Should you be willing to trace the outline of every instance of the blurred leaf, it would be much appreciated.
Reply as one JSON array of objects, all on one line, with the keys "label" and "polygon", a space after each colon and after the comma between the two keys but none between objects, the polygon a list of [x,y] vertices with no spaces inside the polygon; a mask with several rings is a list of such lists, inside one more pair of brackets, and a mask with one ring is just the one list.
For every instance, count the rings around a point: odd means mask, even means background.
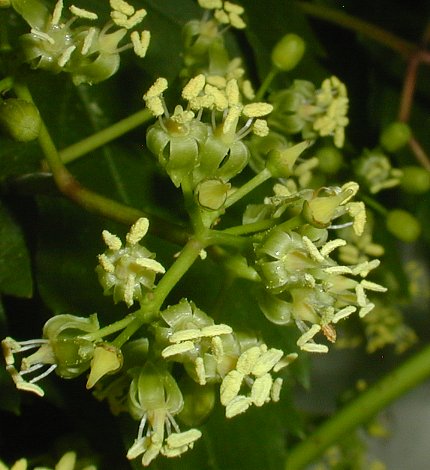
[{"label": "blurred leaf", "polygon": [[21,229],[7,209],[5,205],[0,200],[0,293],[22,297],[31,297],[33,290],[30,261],[29,255],[24,237]]}]

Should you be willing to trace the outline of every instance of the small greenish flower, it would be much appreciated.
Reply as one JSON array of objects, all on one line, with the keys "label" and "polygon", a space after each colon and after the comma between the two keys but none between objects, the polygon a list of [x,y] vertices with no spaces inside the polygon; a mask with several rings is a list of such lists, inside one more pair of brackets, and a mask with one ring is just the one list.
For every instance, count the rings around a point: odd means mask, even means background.
[{"label": "small greenish flower", "polygon": [[[278,401],[282,382],[281,378],[272,379],[271,371],[277,372],[282,368],[286,366],[296,358],[298,354],[291,354],[283,358],[284,354],[283,351],[273,348],[268,349],[265,344],[260,344],[249,348],[242,352],[238,359],[235,367],[224,377],[220,387],[220,401],[226,408],[226,417],[231,418],[246,411],[252,404],[259,407],[270,401]],[[249,394],[240,393],[243,388],[250,388]]]},{"label": "small greenish flower", "polygon": [[[176,106],[174,113],[171,117],[163,100],[163,93],[167,87],[167,81],[160,77],[143,97],[147,106],[158,120],[147,132],[147,146],[156,156],[176,186],[180,186],[189,177],[194,188],[202,181],[209,178],[221,180],[224,184],[243,170],[249,161],[250,153],[248,148],[242,140],[248,133],[255,132],[260,135],[268,133],[268,129],[263,118],[273,110],[270,104],[262,102],[242,104],[237,79],[230,79],[222,89],[210,84],[202,73],[188,80],[182,91],[182,97],[189,103],[185,110],[180,106]],[[209,110],[212,116],[211,125],[201,123],[203,110]],[[241,117],[247,118],[245,124],[241,127],[240,122]],[[218,124],[220,112],[223,120]]]},{"label": "small greenish flower", "polygon": [[[101,29],[96,26],[83,25],[73,28],[75,21],[82,23],[97,21],[98,17],[95,13],[72,5],[69,9],[72,16],[69,20],[63,20],[63,0],[58,0],[51,14],[42,2],[38,0],[12,0],[12,6],[24,19],[31,26],[31,31],[21,37],[21,44],[25,59],[34,68],[41,68],[56,73],[63,71],[70,73],[75,84],[88,83],[97,83],[110,77],[118,70],[120,62],[120,52],[127,49],[132,48],[139,57],[145,57],[151,36],[148,30],[140,33],[136,31],[131,32],[131,43],[120,47],[119,43],[131,29],[138,25],[146,15],[145,9],[135,11],[133,7],[124,1],[110,0],[112,10],[111,14],[112,20]],[[113,32],[108,32],[115,26],[121,27]]]},{"label": "small greenish flower", "polygon": [[167,457],[177,457],[193,447],[195,441],[201,437],[201,432],[194,428],[182,433],[174,417],[183,409],[183,398],[180,390],[175,380],[169,372],[161,366],[158,366],[148,361],[144,366],[139,368],[134,371],[129,393],[129,411],[134,418],[140,420],[138,435],[127,454],[128,459],[134,459],[142,455],[142,465],[147,467],[160,453]]},{"label": "small greenish flower", "polygon": [[396,168],[393,168],[388,157],[381,152],[376,150],[371,151],[366,151],[362,157],[357,162],[355,166],[355,170],[358,177],[369,190],[372,194],[376,194],[382,190],[391,188],[397,186],[401,183],[402,171]]},{"label": "small greenish flower", "polygon": [[353,221],[352,225],[355,233],[360,236],[364,230],[366,219],[365,205],[361,202],[350,202],[351,198],[358,192],[359,187],[357,183],[353,182],[349,182],[340,187],[336,187],[322,188],[314,193],[311,199],[305,200],[302,213],[307,221],[317,228],[325,228],[330,226],[333,220],[345,214],[347,214],[352,217]]},{"label": "small greenish flower", "polygon": [[240,351],[239,343],[234,337],[232,328],[224,324],[215,324],[212,318],[207,315],[193,304],[183,299],[179,304],[170,307],[161,313],[161,316],[168,326],[159,325],[155,327],[156,337],[159,344],[165,346],[161,353],[163,358],[183,363],[189,375],[201,385],[219,380],[230,370],[237,359]]},{"label": "small greenish flower", "polygon": [[129,306],[133,305],[134,300],[141,300],[146,292],[153,289],[156,274],[163,274],[165,271],[164,267],[154,259],[155,255],[139,244],[148,231],[149,223],[148,219],[144,218],[140,218],[131,228],[126,237],[126,242],[124,246],[119,238],[106,230],[102,231],[103,238],[108,248],[103,254],[99,255],[99,265],[96,269],[100,283],[104,289],[104,295],[113,295],[114,302],[124,301]]},{"label": "small greenish flower", "polygon": [[318,136],[332,136],[336,147],[342,147],[344,143],[344,130],[349,122],[347,115],[349,101],[345,85],[336,77],[333,76],[323,81],[320,89],[316,89],[312,83],[304,80],[295,80],[290,88],[276,92],[269,99],[274,106],[274,110],[269,119],[269,125],[274,129],[289,134],[293,134],[301,132],[304,139],[314,139]]},{"label": "small greenish flower", "polygon": [[343,147],[344,141],[344,128],[348,125],[349,121],[347,117],[348,107],[349,102],[345,85],[336,77],[333,76],[323,81],[321,86],[316,95],[316,103],[319,108],[323,109],[323,114],[317,117],[313,124],[313,128],[321,136],[325,136],[332,135],[334,139],[334,143],[336,147]]},{"label": "small greenish flower", "polygon": [[[2,343],[7,369],[19,390],[32,392],[40,396],[44,396],[44,391],[36,383],[54,371],[63,378],[75,378],[89,368],[94,352],[94,346],[93,342],[85,338],[85,334],[94,332],[99,329],[99,323],[95,314],[87,318],[64,314],[55,316],[47,321],[43,329],[43,338],[19,342],[10,337],[5,338]],[[37,351],[21,360],[20,371],[15,366],[15,354],[22,353],[37,348]],[[42,372],[28,380],[24,376],[29,374],[33,375],[36,371],[40,371],[45,368]]]}]

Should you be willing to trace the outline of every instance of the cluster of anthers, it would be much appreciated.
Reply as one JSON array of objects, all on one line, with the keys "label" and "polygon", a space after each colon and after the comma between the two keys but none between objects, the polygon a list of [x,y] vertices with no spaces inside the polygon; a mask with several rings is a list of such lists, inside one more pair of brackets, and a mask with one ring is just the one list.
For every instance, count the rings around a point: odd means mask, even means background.
[{"label": "cluster of anthers", "polygon": [[207,10],[212,10],[214,17],[220,24],[225,25],[230,25],[237,29],[242,29],[246,27],[246,23],[244,21],[241,16],[244,12],[244,8],[241,6],[228,1],[218,0],[198,0],[199,6]]},{"label": "cluster of anthers", "polygon": [[326,136],[333,135],[334,143],[337,147],[343,147],[345,137],[344,130],[349,122],[347,115],[349,101],[348,99],[346,87],[337,77],[333,76],[322,82],[321,87],[316,94],[316,106],[324,110],[324,113],[315,120],[313,124],[314,130],[318,132],[320,136]]},{"label": "cluster of anthers", "polygon": [[[221,112],[223,117],[222,128],[223,136],[233,135],[236,140],[242,138],[251,131],[260,136],[265,136],[269,131],[266,120],[260,119],[272,112],[273,106],[263,102],[257,102],[243,105],[241,101],[241,93],[236,79],[232,79],[222,84],[218,87],[208,82],[204,74],[200,74],[191,79],[184,87],[182,91],[182,97],[189,103],[185,112],[181,106],[176,107],[173,116],[170,116],[163,99],[163,94],[168,86],[167,80],[159,77],[143,97],[147,106],[156,118],[164,115],[168,119],[185,123],[191,121],[195,116],[200,117],[205,109],[212,111],[212,123],[214,130],[217,126],[216,121],[216,112]],[[236,133],[237,123],[242,116],[246,118],[246,124]]]},{"label": "cluster of anthers", "polygon": [[[253,404],[258,407],[260,407],[271,400],[275,402],[279,401],[283,380],[279,377],[273,380],[270,370],[276,373],[296,359],[297,354],[293,353],[284,357],[283,351],[273,348],[268,349],[265,343],[245,350],[238,358],[235,368],[230,371],[223,379],[220,388],[220,401],[226,408],[226,416],[228,419],[244,412]],[[246,395],[240,392],[244,386],[250,388],[250,393]]]}]

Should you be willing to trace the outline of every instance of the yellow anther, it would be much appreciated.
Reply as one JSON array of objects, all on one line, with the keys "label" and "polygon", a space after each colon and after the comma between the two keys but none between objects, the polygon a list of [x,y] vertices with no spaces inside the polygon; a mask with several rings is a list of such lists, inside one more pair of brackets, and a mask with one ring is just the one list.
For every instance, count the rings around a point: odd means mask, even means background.
[{"label": "yellow anther", "polygon": [[103,239],[105,243],[108,247],[110,249],[116,251],[120,249],[122,244],[120,238],[106,230],[103,230],[102,235]]},{"label": "yellow anther", "polygon": [[271,104],[262,102],[257,102],[259,103],[253,103],[245,105],[243,109],[243,114],[248,117],[253,118],[261,117],[266,115],[273,111],[273,107]]},{"label": "yellow anther", "polygon": [[203,74],[200,74],[190,79],[188,83],[184,87],[182,91],[182,96],[185,100],[189,101],[197,97],[203,90],[205,85],[206,79]]},{"label": "yellow anther", "polygon": [[130,36],[135,54],[139,57],[143,58],[146,54],[150,43],[151,35],[150,31],[145,30],[141,32],[140,37],[138,31],[133,31]]},{"label": "yellow anther", "polygon": [[129,231],[126,236],[126,240],[129,244],[133,245],[137,243],[145,236],[148,231],[149,225],[149,221],[147,218],[141,217],[132,225]]},{"label": "yellow anther", "polygon": [[97,14],[81,8],[79,8],[74,5],[73,5],[69,7],[70,12],[74,15],[81,18],[91,20],[95,20],[99,17],[98,16]]}]

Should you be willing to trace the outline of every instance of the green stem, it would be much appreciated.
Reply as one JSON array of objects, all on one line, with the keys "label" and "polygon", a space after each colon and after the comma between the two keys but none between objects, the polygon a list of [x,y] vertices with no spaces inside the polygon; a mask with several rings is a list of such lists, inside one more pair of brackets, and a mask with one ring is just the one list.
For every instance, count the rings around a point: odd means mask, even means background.
[{"label": "green stem", "polygon": [[87,340],[92,341],[98,340],[124,329],[134,320],[135,316],[134,314],[130,314],[124,318],[111,324],[96,331],[92,333],[89,333],[79,337]]},{"label": "green stem", "polygon": [[272,176],[269,170],[266,168],[259,173],[238,189],[228,197],[224,205],[224,208],[228,208],[238,201],[257,187],[266,181]]},{"label": "green stem", "polygon": [[418,48],[415,44],[405,40],[377,26],[349,15],[336,9],[328,8],[319,4],[307,2],[298,2],[297,5],[308,15],[322,19],[338,25],[364,35],[372,39],[397,52],[405,58],[409,57],[416,52]]},{"label": "green stem", "polygon": [[68,163],[110,142],[142,124],[154,118],[149,109],[143,109],[132,115],[119,121],[111,126],[88,137],[64,149],[59,152],[61,159],[63,163]]},{"label": "green stem", "polygon": [[256,94],[255,98],[255,102],[261,100],[264,96],[269,87],[273,80],[279,72],[280,71],[276,67],[272,67],[272,68],[267,75],[264,80]]},{"label": "green stem", "polygon": [[301,214],[295,216],[288,220],[278,225],[277,228],[278,228],[285,231],[293,230],[301,226],[302,225],[307,223],[305,219],[303,218]]},{"label": "green stem", "polygon": [[221,233],[232,235],[244,235],[248,234],[262,231],[267,230],[276,225],[277,221],[274,219],[270,219],[266,220],[262,220],[257,222],[236,226],[225,229]]},{"label": "green stem", "polygon": [[[150,229],[152,233],[174,242],[181,243],[187,238],[187,234],[183,229],[155,216],[147,214],[140,210],[125,205],[100,195],[82,186],[72,175],[66,168],[42,119],[41,129],[38,140],[41,148],[52,172],[54,180],[61,193],[87,210],[117,221],[127,224],[131,224],[141,217],[148,217],[151,221]],[[18,97],[28,101],[34,103],[30,92],[27,86],[21,83],[14,83],[14,89]]]},{"label": "green stem", "polygon": [[416,386],[430,376],[430,345],[416,354],[390,373],[323,424],[309,437],[290,451],[285,466],[285,470],[298,470],[303,469],[320,456],[329,447],[360,425],[365,423],[377,413],[403,394]]},{"label": "green stem", "polygon": [[142,325],[153,321],[159,316],[159,312],[165,300],[170,292],[192,265],[199,256],[202,249],[206,247],[205,243],[195,238],[191,238],[184,247],[177,259],[161,279],[154,291],[147,295],[146,301],[142,302],[141,308],[134,313],[135,318],[112,343],[116,347],[120,347],[127,342],[130,338]]},{"label": "green stem", "polygon": [[371,207],[373,209],[378,213],[385,217],[387,216],[388,212],[388,210],[381,204],[371,197],[364,194],[362,194],[361,197],[367,206]]},{"label": "green stem", "polygon": [[249,240],[240,237],[236,235],[229,234],[224,231],[219,231],[211,230],[208,237],[209,243],[205,246],[214,245],[220,245],[236,247],[236,248],[241,249],[245,248],[249,244]]}]

